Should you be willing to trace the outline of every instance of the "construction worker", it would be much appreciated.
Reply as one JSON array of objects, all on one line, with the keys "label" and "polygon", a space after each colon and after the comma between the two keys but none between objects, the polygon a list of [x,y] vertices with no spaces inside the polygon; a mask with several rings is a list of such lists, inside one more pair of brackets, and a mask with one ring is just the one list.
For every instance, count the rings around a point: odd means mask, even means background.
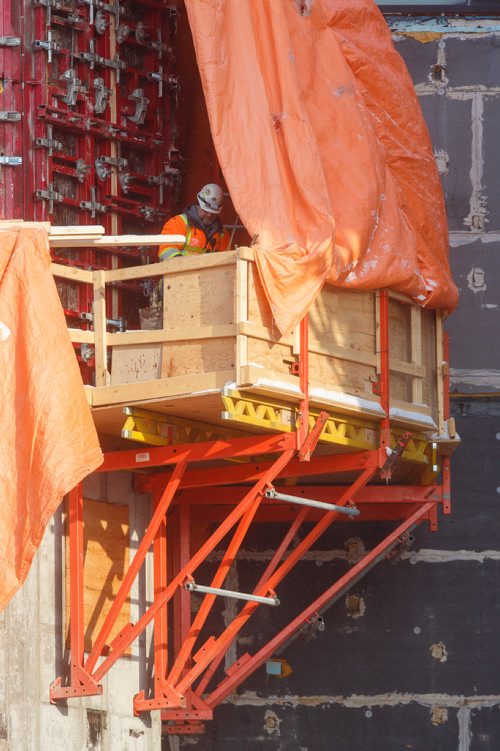
[{"label": "construction worker", "polygon": [[219,217],[223,204],[223,190],[216,184],[210,183],[201,188],[197,196],[197,204],[191,204],[184,212],[173,217],[166,222],[162,230],[162,234],[181,235],[185,237],[185,242],[181,244],[173,243],[159,247],[158,256],[160,262],[178,256],[228,250],[230,239],[229,234],[223,227]]}]

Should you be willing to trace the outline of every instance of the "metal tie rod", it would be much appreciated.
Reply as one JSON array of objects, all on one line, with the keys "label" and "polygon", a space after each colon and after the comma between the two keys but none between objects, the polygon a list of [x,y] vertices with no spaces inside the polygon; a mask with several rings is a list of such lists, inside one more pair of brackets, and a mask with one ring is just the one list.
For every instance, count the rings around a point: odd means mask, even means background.
[{"label": "metal tie rod", "polygon": [[273,489],[265,490],[265,498],[281,501],[284,501],[310,507],[323,509],[329,511],[333,511],[353,517],[359,515],[360,511],[355,507],[346,507],[296,496],[279,493]]},{"label": "metal tie rod", "polygon": [[237,599],[265,604],[272,606],[276,606],[280,605],[279,599],[275,596],[271,597],[267,597],[244,593],[208,586],[198,584],[192,581],[184,582],[184,588],[192,592],[197,592],[222,596]]}]

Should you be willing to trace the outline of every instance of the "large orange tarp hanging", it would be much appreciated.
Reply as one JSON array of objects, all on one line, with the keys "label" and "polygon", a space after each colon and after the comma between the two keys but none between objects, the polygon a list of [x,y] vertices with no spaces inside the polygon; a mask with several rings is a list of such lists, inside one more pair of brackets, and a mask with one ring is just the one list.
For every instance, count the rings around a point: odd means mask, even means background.
[{"label": "large orange tarp hanging", "polygon": [[390,32],[373,0],[185,0],[215,146],[237,212],[254,240],[257,264],[278,328],[286,332],[302,317],[325,281],[346,287],[368,289],[391,287],[430,307],[453,309],[458,296],[449,271],[447,225],[441,186],[427,130],[407,68],[393,47]]},{"label": "large orange tarp hanging", "polygon": [[44,227],[0,229],[0,467],[0,610],[4,607],[25,579],[48,522],[66,493],[103,462],[103,458],[55,284],[51,273],[47,234]]}]

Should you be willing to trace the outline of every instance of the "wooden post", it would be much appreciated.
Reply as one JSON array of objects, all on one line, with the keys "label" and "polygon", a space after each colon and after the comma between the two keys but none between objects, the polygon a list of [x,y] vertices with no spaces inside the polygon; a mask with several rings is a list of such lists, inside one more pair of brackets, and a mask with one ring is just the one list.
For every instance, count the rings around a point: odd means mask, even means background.
[{"label": "wooden post", "polygon": [[444,433],[445,424],[444,423],[444,389],[443,376],[444,354],[443,329],[443,315],[441,311],[436,311],[436,366],[437,404],[438,432],[440,435]]},{"label": "wooden post", "polygon": [[241,372],[242,367],[246,366],[248,362],[248,339],[246,334],[241,331],[241,324],[248,322],[248,261],[242,258],[239,254],[236,261],[236,288],[235,311],[235,316],[237,328],[236,345],[236,383],[240,384],[242,379]]},{"label": "wooden post", "polygon": [[[411,358],[412,364],[420,366],[423,362],[422,357],[422,340],[421,317],[421,308],[414,305],[410,307],[411,313]],[[420,376],[412,376],[412,401],[417,404],[421,404],[423,400],[423,384]]]},{"label": "wooden post", "polygon": [[102,270],[93,271],[94,298],[93,296],[93,319],[95,342],[95,387],[110,385],[110,376],[107,366],[107,343],[106,320],[105,281],[105,276],[106,272]]}]

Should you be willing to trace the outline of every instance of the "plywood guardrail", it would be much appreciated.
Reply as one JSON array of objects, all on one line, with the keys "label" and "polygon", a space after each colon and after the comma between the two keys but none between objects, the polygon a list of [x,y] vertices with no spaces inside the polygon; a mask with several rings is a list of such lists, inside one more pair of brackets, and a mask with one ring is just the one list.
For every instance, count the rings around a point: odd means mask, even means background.
[{"label": "plywood guardrail", "polygon": [[[93,330],[69,329],[71,340],[76,344],[85,343],[95,347],[95,387],[105,387],[112,384],[107,352],[114,348],[160,346],[164,357],[169,348],[197,342],[199,347],[220,345],[222,352],[233,346],[234,380],[241,385],[267,377],[273,370],[275,379],[291,382],[288,363],[297,355],[298,342],[294,333],[282,338],[274,327],[270,311],[266,312],[251,248],[182,259],[172,259],[166,264],[154,264],[115,269],[94,271],[52,263],[52,275],[69,281],[93,286]],[[368,381],[375,383],[380,372],[380,342],[379,295],[374,292],[356,292],[339,288],[328,288],[324,302],[310,312],[309,344],[311,381],[335,384],[336,372],[340,390],[357,393],[356,380],[363,379],[365,397]],[[391,390],[391,407],[411,407],[416,414],[431,415],[440,430],[444,425],[443,386],[443,351],[442,314],[420,308],[401,294],[389,292],[389,325]],[[212,308],[207,324],[200,309],[195,324],[189,325],[189,315],[172,322],[172,308],[167,315],[167,298],[163,294],[163,322],[161,328],[147,330],[137,329],[116,333],[108,331],[106,304],[106,285],[162,277],[164,289],[175,280],[177,285],[182,276],[185,290],[191,289],[187,280],[196,278],[198,284],[204,284],[212,269],[231,266],[216,273],[232,275],[232,281],[224,286],[226,298],[230,296],[231,318],[225,313],[220,321]],[[48,236],[52,247],[69,247],[161,245],[181,241],[181,237],[160,235],[105,237],[101,227],[69,228],[52,227]],[[330,333],[335,326],[344,332],[341,337]],[[160,378],[170,377],[162,366]],[[212,296],[217,297],[217,290],[211,282]],[[228,371],[228,359],[219,369]],[[191,304],[187,290],[185,304]],[[367,316],[374,322],[366,324]],[[216,365],[206,369],[217,370]]]}]

